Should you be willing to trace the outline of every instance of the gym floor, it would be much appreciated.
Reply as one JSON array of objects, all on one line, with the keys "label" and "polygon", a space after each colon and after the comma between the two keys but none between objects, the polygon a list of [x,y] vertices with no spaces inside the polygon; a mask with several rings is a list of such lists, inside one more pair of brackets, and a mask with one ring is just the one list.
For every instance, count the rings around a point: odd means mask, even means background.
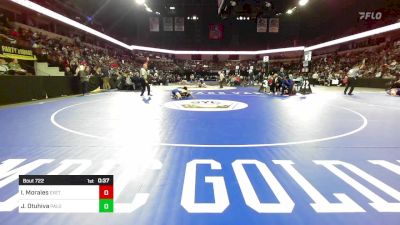
[{"label": "gym floor", "polygon": [[[140,97],[138,92],[110,92],[42,101],[3,107],[0,110],[0,216],[2,225],[48,224],[55,225],[124,224],[145,225],[206,225],[237,224],[312,225],[329,224],[336,225],[377,224],[398,225],[400,220],[400,98],[389,96],[379,90],[357,88],[353,96],[343,95],[343,87],[316,87],[312,94],[287,97],[262,94],[255,88],[192,90],[194,98],[177,101],[171,99],[169,87],[154,87],[153,96]],[[18,214],[18,174],[114,174],[114,214],[83,213],[67,214]]]}]

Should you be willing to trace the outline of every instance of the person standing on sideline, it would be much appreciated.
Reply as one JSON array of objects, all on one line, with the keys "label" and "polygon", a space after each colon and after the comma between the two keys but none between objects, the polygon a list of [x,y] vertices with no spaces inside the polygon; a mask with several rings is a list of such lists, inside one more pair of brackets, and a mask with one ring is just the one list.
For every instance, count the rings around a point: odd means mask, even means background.
[{"label": "person standing on sideline", "polygon": [[142,68],[140,69],[140,73],[141,81],[142,91],[140,96],[144,96],[143,95],[147,87],[148,96],[153,96],[150,93],[150,86],[149,82],[150,76],[148,69],[148,63],[149,59],[147,57],[147,59],[143,64]]},{"label": "person standing on sideline", "polygon": [[225,78],[224,73],[225,72],[221,71],[219,73],[219,80],[220,88],[223,88],[223,83]]},{"label": "person standing on sideline", "polygon": [[89,77],[90,69],[90,68],[85,66],[84,64],[83,64],[78,67],[76,72],[76,76],[80,76],[79,77],[81,84],[82,94],[84,97],[85,93],[88,93],[88,86],[90,75]]},{"label": "person standing on sideline", "polygon": [[365,59],[362,64],[358,66],[358,65],[349,70],[348,74],[348,78],[346,87],[344,91],[345,96],[347,93],[347,91],[350,87],[350,92],[349,90],[348,95],[353,95],[352,92],[354,91],[356,79],[359,75],[359,72],[363,67],[365,63]]},{"label": "person standing on sideline", "polygon": [[103,82],[103,90],[107,90],[111,89],[110,81],[109,70],[107,67],[103,66],[101,69],[101,73]]},{"label": "person standing on sideline", "polygon": [[318,84],[319,75],[316,71],[312,76],[312,84],[314,88],[316,84]]}]

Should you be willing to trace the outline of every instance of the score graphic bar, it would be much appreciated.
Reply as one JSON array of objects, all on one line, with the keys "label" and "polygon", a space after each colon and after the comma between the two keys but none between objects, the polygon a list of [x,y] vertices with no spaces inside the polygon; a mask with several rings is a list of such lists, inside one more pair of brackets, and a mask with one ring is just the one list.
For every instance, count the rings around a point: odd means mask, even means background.
[{"label": "score graphic bar", "polygon": [[114,209],[113,190],[113,175],[28,175],[19,175],[19,212],[22,213],[105,213],[112,213]]}]

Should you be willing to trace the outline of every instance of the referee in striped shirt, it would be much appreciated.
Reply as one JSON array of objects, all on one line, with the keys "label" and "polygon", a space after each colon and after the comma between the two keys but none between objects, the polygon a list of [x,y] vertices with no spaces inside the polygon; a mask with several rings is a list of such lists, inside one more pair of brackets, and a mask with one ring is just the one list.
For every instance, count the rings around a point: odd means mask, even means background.
[{"label": "referee in striped shirt", "polygon": [[142,90],[140,97],[141,95],[142,97],[147,87],[148,96],[153,96],[150,93],[150,86],[149,82],[150,76],[148,69],[148,63],[149,59],[147,57],[147,59],[143,64],[142,68],[140,70],[140,74]]},{"label": "referee in striped shirt", "polygon": [[348,95],[353,95],[352,92],[354,91],[356,80],[357,77],[361,75],[359,75],[360,70],[362,70],[365,64],[365,59],[364,59],[362,64],[360,65],[358,65],[349,70],[348,75],[348,79],[345,90],[344,89],[344,94],[346,95],[349,88],[350,88],[350,91],[348,93]]}]

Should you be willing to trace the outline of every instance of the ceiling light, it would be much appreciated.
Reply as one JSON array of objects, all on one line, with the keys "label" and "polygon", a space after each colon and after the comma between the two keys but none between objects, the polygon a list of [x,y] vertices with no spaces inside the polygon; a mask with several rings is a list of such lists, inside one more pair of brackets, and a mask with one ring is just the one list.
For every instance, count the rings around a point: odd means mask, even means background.
[{"label": "ceiling light", "polygon": [[136,3],[140,5],[143,5],[145,2],[145,0],[135,0]]},{"label": "ceiling light", "polygon": [[265,5],[268,9],[269,8],[273,5],[269,2],[267,1],[266,0]]},{"label": "ceiling light", "polygon": [[152,9],[147,7],[146,10],[146,11],[151,12],[153,12]]},{"label": "ceiling light", "polygon": [[254,51],[192,51],[174,50],[155,48],[142,46],[132,45],[128,45],[124,43],[91,28],[75,21],[28,0],[10,0],[13,2],[30,9],[76,28],[104,39],[127,49],[132,50],[138,50],[170,54],[185,55],[194,55],[198,54],[209,55],[261,55],[266,54],[286,52],[297,51],[309,51],[343,43],[346,42],[363,38],[379,34],[396,30],[400,30],[400,22],[364,32],[352,35],[327,42],[312,46],[306,48],[302,46],[300,47],[291,47],[287,48],[273,49]]},{"label": "ceiling light", "polygon": [[250,17],[247,17],[247,20],[250,20]]},{"label": "ceiling light", "polygon": [[160,13],[158,12],[155,13],[158,15],[160,15]]},{"label": "ceiling light", "polygon": [[231,0],[230,3],[232,7],[235,7],[237,4],[237,2],[233,0]]},{"label": "ceiling light", "polygon": [[304,6],[310,1],[308,0],[300,0],[299,3],[300,6]]},{"label": "ceiling light", "polygon": [[175,10],[175,8],[176,7],[172,6],[168,8],[171,10]]},{"label": "ceiling light", "polygon": [[290,15],[293,13],[293,9],[289,9],[289,11],[288,9],[286,13]]},{"label": "ceiling light", "polygon": [[125,48],[130,49],[132,47],[128,45],[107,35],[82,24],[77,22],[78,21],[73,20],[53,11],[37,4],[28,0],[10,0],[13,2],[30,9],[47,16],[66,24],[70,25],[76,28],[84,31],[94,35],[100,38],[102,38],[110,42]]},{"label": "ceiling light", "polygon": [[192,18],[188,17],[187,16],[187,20],[190,20]]},{"label": "ceiling light", "polygon": [[348,36],[334,40],[319,44],[312,46],[306,48],[305,51],[310,51],[326,47],[343,43],[363,38],[391,31],[400,29],[400,22],[386,26],[378,28],[364,32]]}]

